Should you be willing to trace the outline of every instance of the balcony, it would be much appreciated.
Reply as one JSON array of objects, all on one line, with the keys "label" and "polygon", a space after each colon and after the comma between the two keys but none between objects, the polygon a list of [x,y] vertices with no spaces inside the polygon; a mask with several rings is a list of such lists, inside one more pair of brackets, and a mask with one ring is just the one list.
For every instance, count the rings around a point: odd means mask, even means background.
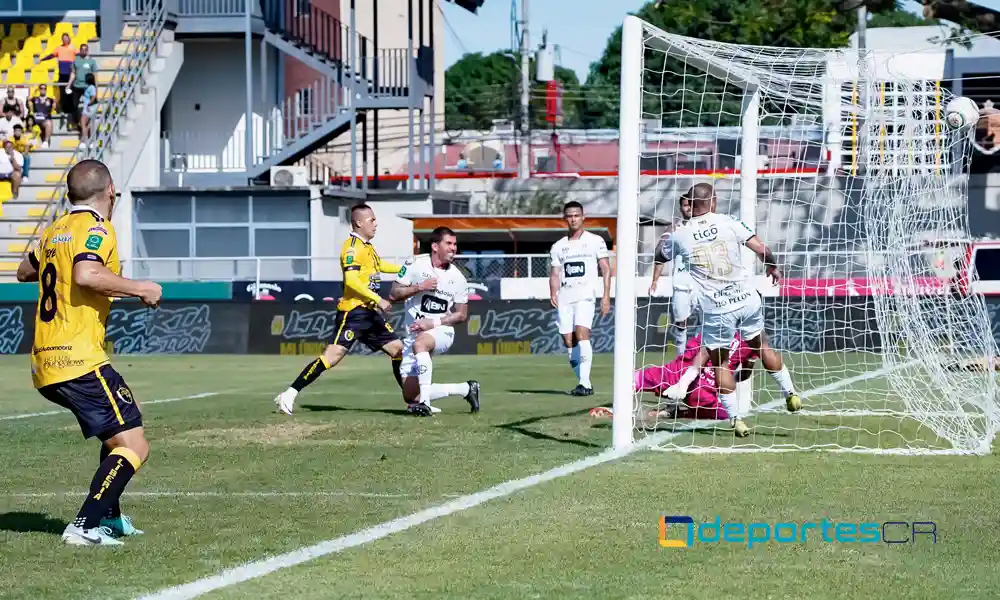
[{"label": "balcony", "polygon": [[[175,34],[182,35],[217,34],[242,34],[245,30],[246,0],[164,0],[167,7],[167,13],[176,17],[177,23]],[[138,18],[148,0],[122,0],[123,18],[127,21]],[[259,0],[251,0],[251,32],[262,35],[264,27]]]}]

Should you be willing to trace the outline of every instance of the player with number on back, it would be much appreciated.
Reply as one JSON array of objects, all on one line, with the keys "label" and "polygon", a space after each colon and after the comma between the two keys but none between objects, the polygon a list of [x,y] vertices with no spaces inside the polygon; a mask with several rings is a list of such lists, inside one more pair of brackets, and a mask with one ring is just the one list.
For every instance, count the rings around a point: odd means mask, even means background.
[{"label": "player with number on back", "polygon": [[321,374],[337,365],[351,349],[356,341],[360,341],[374,351],[380,350],[395,360],[401,357],[403,346],[383,316],[391,309],[391,303],[379,296],[382,273],[398,274],[403,267],[381,260],[371,241],[377,232],[377,220],[373,210],[367,204],[357,204],[351,208],[352,233],[342,247],[340,261],[344,277],[344,293],[337,306],[333,337],[322,354],[303,369],[290,387],[275,398],[279,411],[292,415],[295,399],[301,390],[319,378]]},{"label": "player with number on back", "polygon": [[[673,261],[671,280],[671,310],[672,322],[669,329],[670,335],[674,342],[676,355],[684,354],[687,341],[687,323],[699,302],[692,279],[683,260],[678,258]],[[651,298],[654,294],[659,280],[667,262],[664,250],[674,229],[683,225],[691,218],[691,204],[689,196],[690,191],[679,198],[679,207],[682,217],[680,221],[672,226],[662,237],[657,246],[654,256],[654,266],[649,294]]]},{"label": "player with number on back", "polygon": [[785,395],[787,409],[792,412],[801,409],[801,403],[779,353],[768,345],[765,338],[762,298],[750,279],[753,265],[744,263],[742,248],[745,244],[764,262],[768,274],[776,283],[781,277],[772,253],[748,225],[728,216],[711,212],[715,202],[715,190],[710,184],[699,183],[688,192],[692,203],[692,218],[672,235],[665,251],[667,261],[680,256],[688,266],[692,279],[700,291],[703,320],[702,337],[715,370],[721,403],[729,415],[735,434],[741,438],[750,434],[736,401],[734,373],[729,369],[729,346],[737,333],[760,355],[762,363],[779,385]]},{"label": "player with number on back", "polygon": [[550,302],[557,309],[558,329],[568,350],[570,364],[578,379],[578,385],[570,393],[576,396],[587,396],[593,394],[593,386],[590,377],[593,353],[590,337],[594,319],[598,269],[603,279],[603,292],[601,302],[601,316],[607,315],[610,311],[611,273],[606,243],[600,236],[584,230],[584,215],[582,205],[572,200],[563,207],[563,215],[568,227],[568,234],[551,247]]},{"label": "player with number on back", "polygon": [[157,283],[121,278],[115,230],[110,221],[117,194],[108,168],[97,160],[84,160],[73,166],[66,178],[71,211],[58,219],[43,232],[38,246],[20,264],[17,274],[18,281],[40,281],[40,295],[37,307],[31,361],[33,383],[43,397],[73,412],[85,438],[97,437],[101,442],[99,467],[93,477],[88,494],[75,520],[66,527],[61,538],[68,545],[120,545],[119,537],[142,534],[121,511],[119,502],[126,485],[148,458],[149,448],[138,403],[125,381],[111,365],[105,350],[105,325],[113,298],[137,297],[149,306],[157,306],[163,292]]},{"label": "player with number on back", "polygon": [[430,355],[446,353],[454,341],[455,333],[454,326],[468,319],[468,285],[465,277],[453,262],[457,249],[457,236],[448,227],[438,227],[430,234],[431,252],[408,261],[400,271],[389,297],[394,302],[405,300],[406,337],[401,368],[403,383],[403,394],[411,413],[422,416],[441,411],[431,405],[431,401],[449,396],[463,396],[475,413],[479,410],[480,384],[473,380],[463,383],[450,384],[432,383],[433,367]]}]

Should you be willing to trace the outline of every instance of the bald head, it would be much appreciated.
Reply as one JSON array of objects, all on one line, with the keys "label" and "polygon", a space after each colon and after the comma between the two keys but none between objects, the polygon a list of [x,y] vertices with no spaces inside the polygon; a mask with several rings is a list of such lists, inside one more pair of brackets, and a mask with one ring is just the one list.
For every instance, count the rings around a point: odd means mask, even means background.
[{"label": "bald head", "polygon": [[108,200],[110,196],[109,192],[112,186],[112,179],[111,174],[107,166],[98,160],[86,159],[78,163],[72,167],[67,177],[68,198],[73,205],[91,203]]},{"label": "bald head", "polygon": [[698,183],[690,188],[686,195],[690,199],[692,206],[692,212],[694,216],[699,216],[711,212],[715,194],[713,186],[707,183]]}]

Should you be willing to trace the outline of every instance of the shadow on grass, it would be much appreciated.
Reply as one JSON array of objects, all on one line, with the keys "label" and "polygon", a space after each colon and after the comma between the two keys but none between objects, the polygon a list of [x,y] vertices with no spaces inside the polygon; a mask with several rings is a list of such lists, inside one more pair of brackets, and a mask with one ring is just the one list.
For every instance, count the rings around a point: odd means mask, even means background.
[{"label": "shadow on grass", "polygon": [[10,512],[0,514],[0,531],[7,531],[23,533],[36,532],[55,534],[62,534],[66,526],[66,522],[61,520],[54,519],[42,513],[24,512]]},{"label": "shadow on grass", "polygon": [[497,425],[494,427],[509,431],[535,439],[555,442],[589,448],[593,448],[604,449],[606,445],[594,443],[584,440],[554,436],[527,428],[527,426],[548,420],[568,417],[585,415],[589,413],[589,407],[568,412],[552,415],[540,416],[509,423]]},{"label": "shadow on grass", "polygon": [[301,405],[301,409],[313,412],[330,412],[337,411],[367,413],[376,413],[396,415],[405,415],[409,416],[408,410],[404,408],[396,409],[357,408],[350,408],[331,405]]}]

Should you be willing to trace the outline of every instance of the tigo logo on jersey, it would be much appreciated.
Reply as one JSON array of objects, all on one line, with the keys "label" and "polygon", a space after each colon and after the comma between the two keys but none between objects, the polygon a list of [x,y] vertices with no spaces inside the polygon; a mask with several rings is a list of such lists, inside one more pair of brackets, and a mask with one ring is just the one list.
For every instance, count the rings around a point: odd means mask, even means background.
[{"label": "tigo logo on jersey", "polygon": [[90,250],[98,250],[102,244],[103,240],[102,236],[94,234],[95,235],[89,235],[85,243],[85,247]]},{"label": "tigo logo on jersey", "polygon": [[[712,522],[696,523],[691,516],[664,516],[659,521],[659,545],[664,548],[690,548],[697,542],[705,544],[724,542],[744,545],[748,548],[770,542],[783,543],[805,543],[811,540],[829,543],[855,543],[916,544],[919,535],[930,536],[919,540],[936,544],[937,540],[936,523],[931,521],[833,522],[825,518],[820,521],[797,523],[792,522],[766,523],[761,522],[739,523],[723,523],[718,515]],[[678,539],[668,539],[668,531],[678,532],[682,533]]]}]

